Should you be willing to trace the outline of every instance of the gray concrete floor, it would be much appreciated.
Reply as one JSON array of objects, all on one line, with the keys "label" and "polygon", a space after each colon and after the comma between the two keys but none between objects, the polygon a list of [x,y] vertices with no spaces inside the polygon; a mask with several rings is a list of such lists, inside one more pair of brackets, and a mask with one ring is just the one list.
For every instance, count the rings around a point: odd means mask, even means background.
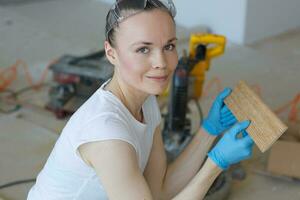
[{"label": "gray concrete floor", "polygon": [[[43,1],[31,1],[25,4],[20,1],[0,3],[0,70],[15,63],[17,59],[22,59],[27,63],[35,81],[39,78],[43,70],[50,61],[66,53],[77,55],[81,55],[101,48],[104,38],[103,30],[105,17],[108,6],[95,0],[84,1],[76,0],[45,0]],[[293,99],[300,91],[299,81],[300,73],[300,28],[269,39],[247,46],[239,46],[229,42],[224,55],[212,61],[211,68],[207,73],[206,86],[214,80],[218,79],[221,87],[232,87],[241,79],[246,80],[250,85],[254,85],[260,88],[262,99],[274,110]],[[19,111],[10,115],[0,114],[0,185],[11,181],[35,177],[42,167],[50,152],[54,143],[67,120],[57,120],[53,114],[42,108],[47,101],[48,86],[36,92],[31,90],[20,97],[25,106]],[[243,164],[247,171],[248,177],[243,181],[233,181],[232,190],[229,200],[243,199],[247,200],[262,199],[282,199],[293,200],[300,199],[300,184],[286,180],[261,175],[258,171],[264,171],[268,153],[260,154],[256,148],[254,157]],[[0,198],[9,199],[25,199],[28,191],[32,184],[26,184],[0,190]],[[204,92],[208,95],[200,101],[205,114],[218,90],[218,84],[214,84]],[[9,88],[16,90],[28,85],[25,79],[23,68],[18,68],[19,76]],[[188,30],[178,26],[178,38],[185,38]],[[279,115],[283,120],[287,120],[289,109]],[[187,44],[182,42],[178,49],[187,48]],[[51,73],[46,80],[51,80]],[[5,106],[2,101],[0,106]]]}]

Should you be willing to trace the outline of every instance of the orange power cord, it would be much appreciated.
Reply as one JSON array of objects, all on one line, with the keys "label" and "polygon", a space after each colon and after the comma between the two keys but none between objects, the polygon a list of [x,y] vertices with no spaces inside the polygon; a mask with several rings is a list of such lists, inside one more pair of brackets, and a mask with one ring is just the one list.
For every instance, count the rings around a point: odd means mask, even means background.
[{"label": "orange power cord", "polygon": [[24,69],[25,73],[26,79],[31,87],[35,90],[38,90],[45,80],[50,66],[56,62],[57,62],[57,59],[54,60],[49,63],[44,70],[41,76],[40,80],[35,83],[33,83],[33,79],[29,71],[28,66],[23,60],[18,59],[14,64],[0,71],[0,92],[1,92],[7,89],[17,77],[18,73],[18,68],[21,67]]}]

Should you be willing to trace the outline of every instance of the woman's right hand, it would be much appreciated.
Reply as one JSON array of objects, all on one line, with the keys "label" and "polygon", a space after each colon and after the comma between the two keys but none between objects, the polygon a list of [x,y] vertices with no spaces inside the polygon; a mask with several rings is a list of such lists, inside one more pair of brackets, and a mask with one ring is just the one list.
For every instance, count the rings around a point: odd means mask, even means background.
[{"label": "woman's right hand", "polygon": [[[240,122],[236,124],[223,135],[223,136],[215,146],[208,154],[208,158],[209,156],[222,170],[226,169],[231,165],[239,162],[246,159],[250,158],[252,154],[252,148],[254,143],[252,139],[247,133],[245,130],[249,125],[251,121],[243,121],[245,122]],[[239,133],[241,133],[242,131],[242,138],[237,137]]]}]

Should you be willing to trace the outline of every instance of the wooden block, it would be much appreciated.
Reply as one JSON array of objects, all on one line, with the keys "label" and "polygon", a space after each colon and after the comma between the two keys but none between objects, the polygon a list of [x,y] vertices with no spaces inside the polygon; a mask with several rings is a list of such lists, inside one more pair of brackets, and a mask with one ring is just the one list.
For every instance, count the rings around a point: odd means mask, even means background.
[{"label": "wooden block", "polygon": [[256,93],[251,90],[244,81],[240,81],[229,96],[225,99],[225,103],[239,121],[249,120],[252,122],[247,129],[247,131],[261,151],[264,152],[271,147],[274,142],[286,131],[287,127],[271,110],[259,97]]}]

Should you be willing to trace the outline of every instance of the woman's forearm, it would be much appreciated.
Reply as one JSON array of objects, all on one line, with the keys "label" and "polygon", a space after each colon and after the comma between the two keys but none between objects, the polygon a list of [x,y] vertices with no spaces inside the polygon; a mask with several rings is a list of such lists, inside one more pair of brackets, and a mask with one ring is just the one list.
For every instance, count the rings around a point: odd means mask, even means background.
[{"label": "woman's forearm", "polygon": [[206,157],[207,153],[215,139],[215,136],[212,136],[206,133],[204,129],[201,128],[190,143],[174,162],[169,165],[167,171],[164,183],[164,192],[167,199],[173,196],[183,189],[192,179],[196,175],[204,161]]},{"label": "woman's forearm", "polygon": [[208,158],[203,166],[200,170],[196,175],[183,190],[174,197],[173,200],[199,200],[203,199],[205,195],[213,183],[214,181],[219,175],[222,171],[222,169],[217,166],[210,158]]}]

